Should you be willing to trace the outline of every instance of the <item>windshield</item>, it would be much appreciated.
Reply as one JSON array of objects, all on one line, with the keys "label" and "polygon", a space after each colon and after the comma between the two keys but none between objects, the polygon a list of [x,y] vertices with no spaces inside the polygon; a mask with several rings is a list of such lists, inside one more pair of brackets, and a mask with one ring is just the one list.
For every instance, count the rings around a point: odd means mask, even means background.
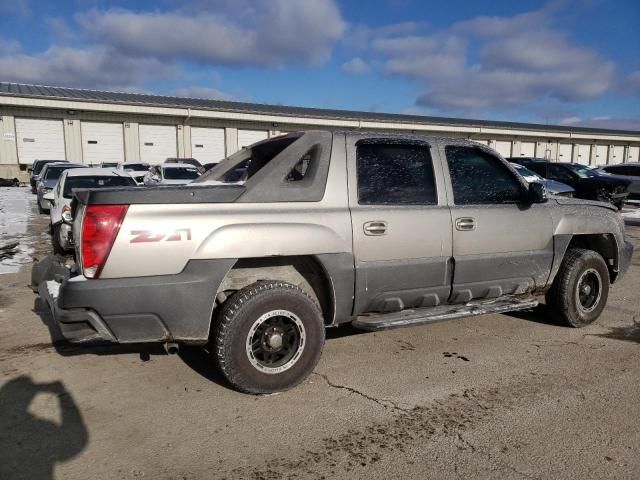
[{"label": "windshield", "polygon": [[136,186],[135,182],[131,177],[125,176],[89,176],[85,177],[67,177],[64,186],[63,197],[68,199],[72,198],[74,189],[91,188],[116,187],[129,186]]},{"label": "windshield", "polygon": [[44,180],[58,180],[63,171],[68,169],[75,168],[81,168],[83,167],[61,166],[49,166],[45,173]]},{"label": "windshield", "polygon": [[197,168],[193,167],[174,167],[170,168],[163,168],[164,178],[167,180],[192,180],[198,178],[199,174]]},{"label": "windshield", "polygon": [[48,161],[44,160],[46,161],[36,161],[34,164],[33,169],[33,173],[36,174],[36,175],[40,173],[46,164],[51,163],[58,162],[58,160],[52,160]]},{"label": "windshield", "polygon": [[594,178],[600,176],[598,172],[586,166],[578,164],[566,164],[565,166],[581,178]]},{"label": "windshield", "polygon": [[520,175],[524,177],[527,181],[531,182],[532,181],[543,181],[542,177],[525,167],[517,164],[512,165],[514,166]]},{"label": "windshield", "polygon": [[126,171],[141,171],[145,172],[149,170],[149,165],[147,164],[128,164],[121,167]]}]

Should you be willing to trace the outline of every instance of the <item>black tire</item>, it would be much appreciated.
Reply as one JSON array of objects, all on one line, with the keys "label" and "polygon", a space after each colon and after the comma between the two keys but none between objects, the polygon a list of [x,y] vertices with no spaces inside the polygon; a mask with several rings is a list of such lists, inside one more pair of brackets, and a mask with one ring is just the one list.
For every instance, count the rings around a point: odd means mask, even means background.
[{"label": "black tire", "polygon": [[[299,287],[281,281],[261,281],[240,290],[226,301],[216,317],[213,329],[213,351],[222,372],[230,383],[240,391],[253,394],[264,394],[287,390],[302,382],[314,369],[320,357],[324,343],[325,331],[322,314],[317,304]],[[278,351],[278,335],[281,346]],[[282,325],[282,333],[277,332]],[[274,358],[283,355],[278,361]],[[274,346],[270,343],[274,337]]]},{"label": "black tire", "polygon": [[545,297],[547,306],[561,322],[569,326],[578,328],[591,324],[600,316],[607,302],[610,282],[608,269],[603,257],[596,252],[589,250],[576,248],[567,251],[551,288]]},{"label": "black tire", "polygon": [[49,210],[46,210],[42,208],[39,201],[37,203],[38,209],[38,213],[41,214],[45,214],[49,213]]},{"label": "black tire", "polygon": [[60,225],[56,225],[51,228],[52,241],[53,251],[55,254],[64,255],[66,254],[66,250],[62,246],[60,242]]}]

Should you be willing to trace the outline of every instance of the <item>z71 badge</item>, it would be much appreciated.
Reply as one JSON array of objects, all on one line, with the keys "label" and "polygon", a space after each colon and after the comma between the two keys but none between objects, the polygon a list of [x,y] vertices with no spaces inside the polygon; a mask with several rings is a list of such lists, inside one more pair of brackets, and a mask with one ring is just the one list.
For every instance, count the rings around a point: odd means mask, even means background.
[{"label": "z71 badge", "polygon": [[188,229],[177,229],[172,232],[158,232],[150,230],[141,230],[131,231],[130,234],[134,236],[130,241],[130,243],[144,243],[166,241],[187,241],[191,240],[191,230],[187,228]]}]

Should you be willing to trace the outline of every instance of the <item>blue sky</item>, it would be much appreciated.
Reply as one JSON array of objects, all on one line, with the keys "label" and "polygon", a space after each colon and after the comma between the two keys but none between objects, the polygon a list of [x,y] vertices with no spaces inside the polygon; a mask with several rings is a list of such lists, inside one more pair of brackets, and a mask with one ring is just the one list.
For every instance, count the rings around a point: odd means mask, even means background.
[{"label": "blue sky", "polygon": [[369,0],[197,0],[113,1],[91,0],[9,0],[0,2],[0,81],[141,92],[304,106],[603,127],[640,130],[640,3],[636,0],[467,1]]}]

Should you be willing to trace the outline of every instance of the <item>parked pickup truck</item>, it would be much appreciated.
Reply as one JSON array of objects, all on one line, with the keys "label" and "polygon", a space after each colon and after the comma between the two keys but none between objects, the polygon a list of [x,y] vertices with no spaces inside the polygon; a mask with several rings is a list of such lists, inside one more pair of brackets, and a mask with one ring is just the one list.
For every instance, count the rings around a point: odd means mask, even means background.
[{"label": "parked pickup truck", "polygon": [[542,184],[527,184],[504,159],[489,148],[464,140],[378,133],[310,131],[271,138],[233,154],[189,186],[76,190],[73,231],[78,274],[60,282],[62,276],[40,283],[39,293],[46,299],[65,338],[75,342],[99,340],[122,343],[163,342],[173,351],[181,344],[205,345],[230,383],[243,392],[262,393],[286,390],[306,378],[319,360],[327,327],[349,324],[366,331],[402,327],[473,315],[526,309],[536,306],[538,297],[546,294],[546,310],[568,325],[579,328],[596,320],[604,309],[611,284],[621,279],[629,265],[633,248],[625,239],[623,220],[611,204],[557,197],[548,200]]}]

